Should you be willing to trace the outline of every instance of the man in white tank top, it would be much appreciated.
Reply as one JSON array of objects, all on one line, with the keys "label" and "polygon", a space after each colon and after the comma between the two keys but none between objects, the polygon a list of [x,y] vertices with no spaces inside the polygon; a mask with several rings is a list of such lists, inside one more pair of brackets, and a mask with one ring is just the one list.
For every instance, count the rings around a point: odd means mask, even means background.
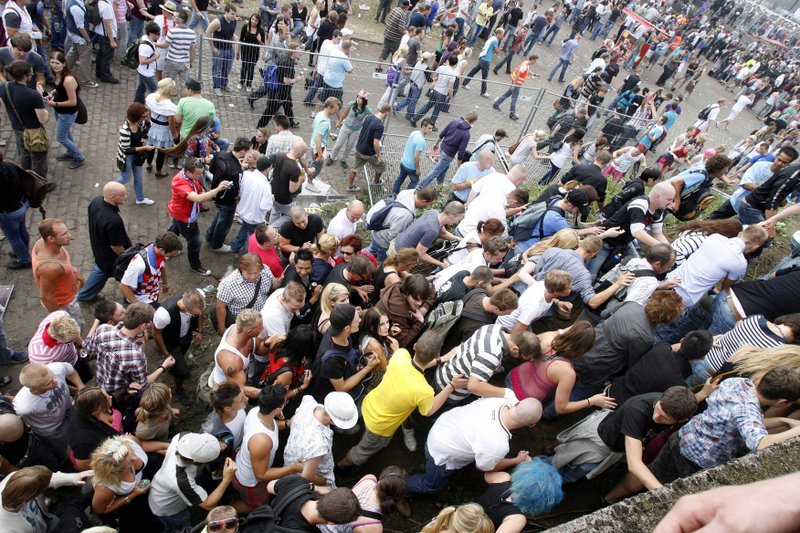
[{"label": "man in white tank top", "polygon": [[252,309],[243,309],[237,317],[236,324],[228,328],[224,333],[214,355],[214,368],[209,376],[207,386],[209,390],[216,385],[229,381],[239,384],[247,397],[253,399],[258,397],[260,389],[246,385],[248,368],[250,363],[250,357],[256,349],[266,354],[266,348],[262,340],[258,338],[263,329],[263,322],[259,312]]},{"label": "man in white tank top", "polygon": [[232,483],[251,512],[269,501],[268,483],[293,473],[302,473],[304,464],[296,462],[288,466],[273,468],[272,466],[279,444],[279,430],[291,427],[291,421],[284,420],[282,410],[285,401],[286,389],[282,384],[266,385],[258,395],[258,407],[249,412],[245,421],[243,443],[236,457],[237,470]]}]

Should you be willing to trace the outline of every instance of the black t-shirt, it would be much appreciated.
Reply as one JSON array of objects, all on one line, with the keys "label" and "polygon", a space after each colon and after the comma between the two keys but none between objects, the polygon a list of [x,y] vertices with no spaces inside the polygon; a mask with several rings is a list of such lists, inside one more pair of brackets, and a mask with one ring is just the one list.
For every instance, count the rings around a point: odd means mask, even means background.
[{"label": "black t-shirt", "polygon": [[289,182],[298,182],[301,174],[301,169],[297,160],[288,158],[286,154],[276,154],[273,167],[272,190],[275,202],[286,205],[291,204],[294,197],[300,192],[299,187],[296,192],[290,193]]},{"label": "black t-shirt", "polygon": [[464,279],[470,275],[469,270],[462,270],[455,274],[441,286],[437,294],[434,306],[446,302],[460,300],[471,290],[464,284]]},{"label": "black t-shirt", "polygon": [[451,328],[448,332],[443,343],[441,353],[446,353],[466,340],[479,328],[489,324],[493,324],[496,320],[497,316],[486,312],[483,307],[483,298],[489,294],[484,290],[476,290],[465,301],[463,309],[460,318]]},{"label": "black t-shirt", "polygon": [[309,487],[309,493],[298,496],[288,503],[280,517],[280,524],[283,528],[295,531],[302,531],[312,533],[318,533],[319,529],[304,518],[301,512],[302,506],[309,500],[319,500],[319,495],[311,489],[311,484],[299,474],[292,474],[279,479],[275,484],[274,489],[276,494],[272,499],[271,503],[273,507],[282,499],[281,497],[304,485]]},{"label": "black t-shirt", "polygon": [[564,184],[571,180],[575,180],[584,185],[590,185],[595,189],[601,202],[605,201],[607,182],[607,178],[602,174],[602,170],[594,163],[582,164],[573,166],[561,179],[561,183]]},{"label": "black t-shirt", "polygon": [[666,214],[665,210],[657,210],[654,214],[648,209],[649,203],[647,197],[641,196],[630,201],[602,223],[602,226],[606,229],[618,226],[626,232],[618,237],[605,239],[604,242],[612,246],[623,246],[633,241],[634,237],[631,233],[631,226],[635,224],[642,224],[646,227],[654,223],[662,223]]},{"label": "black t-shirt", "polygon": [[383,134],[384,126],[383,121],[374,115],[369,115],[365,120],[356,145],[356,149],[361,155],[370,156],[377,154],[374,148],[374,140],[380,140]]},{"label": "black t-shirt", "polygon": [[512,481],[507,481],[502,483],[490,484],[485,493],[475,500],[483,509],[492,522],[495,528],[499,528],[503,521],[508,517],[514,515],[524,515],[524,513],[514,504],[506,500],[511,494]]},{"label": "black t-shirt", "polygon": [[10,213],[18,210],[24,198],[23,192],[20,188],[20,182],[19,177],[20,169],[15,165],[3,162],[0,168],[0,189],[3,193],[0,197],[0,213]]},{"label": "black t-shirt", "polygon": [[131,247],[131,242],[128,236],[122,219],[119,213],[119,208],[104,201],[102,196],[98,196],[90,202],[88,209],[88,221],[90,242],[96,264],[108,275],[112,275],[114,264],[118,255],[112,250],[110,246],[120,246],[124,249]]},{"label": "black t-shirt", "polygon": [[314,377],[311,388],[311,394],[318,402],[323,403],[327,394],[334,391],[333,386],[330,381],[332,379],[346,379],[347,362],[341,357],[329,357],[326,361],[322,361],[324,354],[331,349],[335,349],[345,352],[349,351],[351,347],[355,347],[351,338],[350,343],[347,347],[338,345],[333,342],[330,328],[324,335],[319,347],[314,361],[312,366],[312,370]]},{"label": "black t-shirt", "polygon": [[6,108],[7,113],[13,129],[19,131],[29,128],[38,128],[42,126],[36,114],[35,109],[44,109],[45,107],[42,95],[37,91],[19,83],[11,82],[0,84],[0,96]]},{"label": "black t-shirt", "polygon": [[317,42],[321,44],[332,37],[333,33],[337,28],[337,26],[326,18],[321,22],[317,31]]},{"label": "black t-shirt", "polygon": [[604,206],[601,211],[602,215],[606,218],[610,217],[618,211],[621,207],[634,198],[640,196],[644,195],[645,190],[644,183],[638,178],[627,183],[617,195],[612,198],[611,202]]},{"label": "black t-shirt", "polygon": [[655,404],[659,401],[662,394],[658,392],[639,395],[630,399],[605,418],[598,427],[598,434],[605,444],[615,452],[625,452],[625,437],[628,436],[641,441],[645,444],[659,433],[663,427],[653,421],[653,415]]},{"label": "black t-shirt", "polygon": [[74,454],[76,459],[82,460],[86,460],[90,459],[93,452],[103,441],[110,437],[119,435],[120,433],[110,426],[95,419],[91,419],[81,416],[76,413],[71,418],[71,423],[68,436],[68,443],[70,448]]},{"label": "black t-shirt", "polygon": [[302,229],[297,227],[292,221],[287,222],[281,226],[279,233],[280,236],[290,241],[290,244],[294,246],[302,246],[307,242],[315,243],[317,235],[325,229],[324,222],[320,216],[312,213],[308,215],[308,221],[306,227]]},{"label": "black t-shirt", "polygon": [[286,78],[291,79],[295,78],[295,61],[290,57],[285,57],[277,62],[277,74],[279,82],[278,91],[285,93],[290,93],[293,85],[288,85],[283,83]]},{"label": "black t-shirt", "polygon": [[361,299],[358,293],[352,289],[352,284],[345,278],[344,271],[347,265],[346,263],[341,263],[333,268],[325,280],[325,285],[333,283],[337,283],[345,286],[350,293],[349,302],[355,306],[366,307],[367,302]]},{"label": "black t-shirt", "polygon": [[613,378],[609,395],[620,405],[635,395],[653,392],[662,392],[672,386],[680,386],[685,384],[684,380],[691,374],[691,367],[688,361],[674,352],[669,343],[662,342],[657,344],[640,358],[624,375]]},{"label": "black t-shirt", "polygon": [[735,285],[731,289],[738,300],[747,316],[758,314],[764,315],[769,321],[773,321],[780,316],[800,312],[800,270],[794,270],[767,280],[756,280]]},{"label": "black t-shirt", "polygon": [[196,0],[196,4],[199,11],[204,12],[208,10],[209,0]]},{"label": "black t-shirt", "polygon": [[299,21],[305,23],[308,17],[308,10],[307,6],[303,6],[300,10],[297,3],[291,3],[292,19],[294,21]]},{"label": "black t-shirt", "polygon": [[515,7],[509,11],[507,20],[507,24],[512,27],[517,28],[520,20],[524,15],[523,11],[519,7]]},{"label": "black t-shirt", "polygon": [[230,152],[224,152],[216,154],[210,166],[210,171],[214,177],[212,183],[212,188],[216,188],[221,181],[228,181],[232,182],[232,186],[219,192],[214,199],[215,203],[219,205],[231,206],[236,205],[239,194],[240,182],[242,174],[242,168],[241,164],[234,154]]}]

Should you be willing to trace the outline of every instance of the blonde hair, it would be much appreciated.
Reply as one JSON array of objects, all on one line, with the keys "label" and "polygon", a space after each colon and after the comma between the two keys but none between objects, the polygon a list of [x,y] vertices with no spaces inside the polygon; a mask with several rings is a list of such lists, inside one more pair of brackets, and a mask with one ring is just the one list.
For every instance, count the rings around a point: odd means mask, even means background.
[{"label": "blonde hair", "polygon": [[69,343],[76,339],[80,334],[80,329],[75,319],[68,315],[62,315],[53,319],[49,325],[49,329],[48,333],[56,340],[62,343]]},{"label": "blonde hair", "polygon": [[139,406],[135,412],[136,420],[140,423],[145,424],[163,415],[166,409],[170,408],[170,402],[172,395],[171,390],[166,384],[157,382],[150,385],[142,394]]},{"label": "blonde hair", "polygon": [[546,140],[548,137],[548,132],[544,130],[536,130],[533,134],[533,139],[534,141],[539,142]]},{"label": "blonde hair", "polygon": [[340,242],[337,236],[327,233],[325,233],[319,238],[317,243],[313,245],[313,251],[321,255],[328,257],[338,248]]},{"label": "blonde hair", "polygon": [[767,349],[756,348],[751,346],[745,346],[736,351],[729,359],[738,373],[746,376],[755,383],[759,383],[767,372],[779,366],[786,367],[800,372],[800,346],[786,344]]},{"label": "blonde hair", "polygon": [[577,231],[573,229],[567,228],[559,231],[549,238],[538,242],[533,247],[528,253],[528,256],[543,254],[548,249],[553,247],[562,249],[573,250],[578,247],[580,239]]},{"label": "blonde hair", "polygon": [[495,529],[492,523],[480,505],[476,503],[469,503],[458,507],[450,506],[441,510],[436,518],[421,530],[421,533],[442,533],[446,532],[455,533],[494,533]]},{"label": "blonde hair", "polygon": [[171,78],[167,77],[160,80],[157,85],[156,98],[155,96],[156,101],[160,101],[166,99],[170,99],[172,93],[176,87],[175,81]]},{"label": "blonde hair", "polygon": [[45,383],[46,378],[49,381],[50,371],[45,365],[36,363],[29,363],[22,368],[19,375],[19,380],[20,384],[29,389],[36,389]]},{"label": "blonde hair", "polygon": [[337,299],[343,295],[349,295],[348,289],[343,285],[336,283],[330,283],[324,287],[320,300],[320,307],[322,315],[330,315],[334,307],[331,303],[336,299]]},{"label": "blonde hair", "polygon": [[119,485],[121,481],[120,474],[120,469],[122,464],[127,458],[129,454],[135,453],[131,445],[131,441],[123,436],[115,436],[106,440],[97,447],[91,456],[91,469],[95,472],[92,481],[93,486],[103,485],[108,486]]},{"label": "blonde hair", "polygon": [[236,322],[237,332],[242,333],[246,330],[257,326],[263,322],[260,312],[254,309],[243,309],[237,317]]}]

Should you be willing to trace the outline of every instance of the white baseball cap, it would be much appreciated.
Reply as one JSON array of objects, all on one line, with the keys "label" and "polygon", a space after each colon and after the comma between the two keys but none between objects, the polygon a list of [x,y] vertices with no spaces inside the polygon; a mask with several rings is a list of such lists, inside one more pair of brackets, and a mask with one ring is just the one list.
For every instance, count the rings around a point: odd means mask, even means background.
[{"label": "white baseball cap", "polygon": [[220,453],[220,447],[219,442],[215,436],[207,433],[189,433],[182,436],[178,441],[177,450],[181,456],[200,464],[209,463],[216,459]]}]

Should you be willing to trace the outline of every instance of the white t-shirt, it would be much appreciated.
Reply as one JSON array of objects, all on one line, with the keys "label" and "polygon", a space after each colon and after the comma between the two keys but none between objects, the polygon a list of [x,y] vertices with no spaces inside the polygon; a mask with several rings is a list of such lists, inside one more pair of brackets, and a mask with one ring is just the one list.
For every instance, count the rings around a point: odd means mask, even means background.
[{"label": "white t-shirt", "polygon": [[504,197],[516,189],[516,186],[510,181],[506,175],[498,172],[493,172],[493,173],[486,175],[472,186],[472,190],[479,196],[484,191]]},{"label": "white t-shirt", "polygon": [[[162,330],[171,324],[171,318],[169,312],[162,306],[155,311],[153,318],[153,326],[160,330]],[[188,334],[192,316],[190,313],[180,312],[181,323],[180,332],[180,337],[182,338]]]},{"label": "white t-shirt", "polygon": [[23,387],[16,396],[13,403],[18,416],[39,435],[46,436],[55,433],[60,427],[67,413],[71,409],[72,403],[65,377],[74,372],[73,366],[68,363],[60,362],[58,363],[50,363],[46,365],[54,374],[58,383],[57,387],[40,395],[34,395],[27,387]]},{"label": "white t-shirt", "polygon": [[453,68],[448,65],[442,65],[435,70],[437,78],[433,86],[433,90],[442,95],[449,96],[449,88],[451,84],[454,84],[458,76],[457,72]]},{"label": "white t-shirt", "polygon": [[97,5],[101,21],[93,30],[99,35],[105,36],[105,27],[103,23],[104,21],[108,20],[112,31],[112,36],[115,40],[117,37],[117,25],[115,12],[110,2],[104,0],[100,0]]},{"label": "white t-shirt", "polygon": [[[457,227],[458,230],[461,235],[468,235],[476,232],[478,223],[493,218],[497,219],[506,226],[506,214],[505,216],[506,198],[504,195],[490,194],[486,193],[475,198],[470,204],[465,213],[464,217]],[[487,179],[485,178],[476,183],[473,188]]]},{"label": "white t-shirt", "polygon": [[427,445],[429,454],[437,466],[444,466],[450,470],[457,470],[474,462],[479,470],[490,471],[508,454],[511,434],[500,422],[500,408],[510,404],[503,398],[481,398],[469,404],[455,408],[441,415],[433,426],[428,436]]},{"label": "white t-shirt", "polygon": [[273,196],[270,182],[262,172],[257,170],[247,170],[242,174],[240,189],[240,197],[236,210],[244,221],[251,224],[261,224],[265,222],[267,214],[273,209]]},{"label": "white t-shirt", "polygon": [[[138,49],[138,56],[141,57],[151,58],[155,53],[157,49],[150,39],[146,36],[142,36]],[[140,62],[136,72],[146,77],[151,77],[155,76],[156,70],[156,61],[153,61],[144,65]]]},{"label": "white t-shirt", "polygon": [[542,317],[551,307],[553,303],[545,301],[545,286],[544,281],[539,281],[528,287],[519,298],[519,303],[518,308],[508,315],[498,317],[496,323],[501,325],[509,330],[513,329],[517,322],[527,325]]},{"label": "white t-shirt", "polygon": [[678,277],[682,282],[674,289],[682,298],[687,308],[695,304],[713,287],[721,280],[726,279],[737,282],[743,278],[747,268],[747,262],[743,254],[745,244],[739,237],[728,238],[718,234],[712,234],[706,239],[697,251],[676,269],[667,276],[671,278]]},{"label": "white t-shirt", "polygon": [[[145,291],[138,291],[140,277],[145,273],[145,265],[144,260],[139,254],[135,254],[131,259],[120,283],[132,288],[137,301],[147,303],[151,302],[150,294]],[[155,269],[151,263],[150,268],[152,273]],[[145,254],[148,256],[149,263],[149,254]]]},{"label": "white t-shirt", "polygon": [[479,266],[488,266],[483,256],[483,248],[477,248],[471,252],[463,260],[440,271],[437,276],[438,277],[432,281],[437,292],[457,273],[463,271],[468,271],[470,275]]},{"label": "white t-shirt", "polygon": [[331,56],[335,55],[334,52],[339,46],[334,43],[331,39],[326,39],[321,45],[316,68],[318,75],[323,76],[327,73],[327,66]]},{"label": "white t-shirt", "polygon": [[334,235],[340,239],[340,240],[345,237],[356,233],[357,226],[357,222],[353,222],[348,219],[346,214],[347,208],[342,208],[330,221],[327,228],[327,233]]},{"label": "white t-shirt", "polygon": [[13,472],[0,481],[0,531],[6,532],[23,533],[47,533],[48,529],[48,524],[45,518],[46,509],[44,503],[44,494],[27,502],[23,506],[19,511],[13,512],[6,510],[2,505],[2,493],[8,483],[15,474]]},{"label": "white t-shirt", "polygon": [[564,142],[561,147],[552,154],[551,159],[552,164],[559,168],[559,169],[563,169],[567,162],[571,159],[573,147],[568,143]]},{"label": "white t-shirt", "polygon": [[175,515],[190,507],[198,505],[208,498],[208,494],[200,485],[196,483],[197,465],[191,463],[186,464],[178,457],[177,450],[178,442],[182,435],[174,436],[167,450],[161,467],[154,477],[148,495],[148,501],[150,509],[154,515],[163,517]]},{"label": "white t-shirt", "polygon": [[289,312],[279,300],[283,294],[285,289],[282,288],[277,290],[270,295],[261,311],[264,328],[263,337],[267,338],[274,335],[287,335],[289,331],[293,313]]}]

